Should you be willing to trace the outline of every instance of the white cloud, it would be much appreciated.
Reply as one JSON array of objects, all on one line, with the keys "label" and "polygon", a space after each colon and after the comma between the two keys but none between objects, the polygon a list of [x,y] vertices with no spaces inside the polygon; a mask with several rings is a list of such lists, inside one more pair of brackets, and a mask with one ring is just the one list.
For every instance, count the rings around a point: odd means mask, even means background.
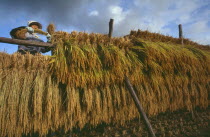
[{"label": "white cloud", "polygon": [[110,6],[109,9],[112,14],[118,15],[122,13],[122,8],[118,6]]},{"label": "white cloud", "polygon": [[96,10],[94,10],[90,12],[89,15],[90,16],[98,16],[99,14],[100,13]]},{"label": "white cloud", "polygon": [[200,39],[198,41],[202,44],[210,45],[210,38],[209,40],[210,33],[207,35],[206,35]]},{"label": "white cloud", "polygon": [[191,37],[189,38],[192,40],[201,44],[208,45],[210,45],[210,38],[209,40],[210,33],[206,33],[208,34],[204,34],[200,35],[198,34]]},{"label": "white cloud", "polygon": [[208,25],[208,21],[199,21],[197,22],[196,22],[186,27],[185,34],[193,40],[199,43],[204,44],[210,44],[210,27]]},{"label": "white cloud", "polygon": [[122,22],[125,18],[128,13],[128,11],[124,12],[122,8],[123,7],[117,6],[112,6],[114,5],[110,6],[109,6],[108,10],[109,10],[110,17],[113,18],[114,18],[115,24],[118,24]]},{"label": "white cloud", "polygon": [[[207,8],[203,8],[203,6],[206,6],[210,4],[210,1],[206,0],[175,0],[177,1],[169,0],[134,0],[135,8],[130,9],[130,13],[131,13],[135,14],[135,18],[128,19],[133,21],[136,20],[141,19],[139,23],[141,27],[140,29],[146,30],[144,29],[146,29],[153,32],[158,32],[175,36],[178,36],[178,32],[177,28],[178,24],[182,24],[183,28],[186,33],[184,35],[188,38],[192,39],[193,40],[198,40],[198,38],[201,42],[204,38],[205,37],[195,38],[192,34],[192,33],[196,35],[200,34],[201,36],[205,34],[209,37],[210,37],[210,33],[207,33],[207,31],[210,31],[210,27],[206,24],[210,19],[209,13],[209,9]],[[191,29],[187,28],[191,27]]]},{"label": "white cloud", "polygon": [[195,34],[199,32],[200,33],[205,33],[210,31],[209,29],[210,29],[208,25],[208,21],[199,21],[197,22],[196,22],[190,25],[187,29],[187,33],[191,34]]}]

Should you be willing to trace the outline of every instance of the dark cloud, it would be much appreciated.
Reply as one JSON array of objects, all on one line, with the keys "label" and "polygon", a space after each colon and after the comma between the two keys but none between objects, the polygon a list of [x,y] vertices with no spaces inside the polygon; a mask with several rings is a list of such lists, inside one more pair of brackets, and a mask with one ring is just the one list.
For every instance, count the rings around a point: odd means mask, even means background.
[{"label": "dark cloud", "polygon": [[61,22],[66,23],[62,21],[68,20],[67,21],[67,22],[72,20],[69,19],[75,14],[76,10],[83,6],[85,4],[89,4],[87,3],[91,0],[3,0],[2,2],[1,3],[2,10],[6,11],[7,13],[8,14],[13,16],[14,15],[23,12],[29,16],[43,16],[45,20],[49,20]]},{"label": "dark cloud", "polygon": [[[107,10],[108,10],[109,5],[115,5],[119,3],[119,0],[112,2],[112,0],[100,0],[100,2],[96,0],[0,0],[1,2],[0,8],[1,8],[0,12],[0,16],[2,15],[6,15],[7,19],[12,18],[21,18],[20,16],[24,16],[31,19],[39,17],[43,20],[39,22],[54,22],[54,23],[64,27],[74,28],[81,31],[87,31],[104,32],[107,28],[102,27],[102,25],[106,25],[107,27],[107,23],[111,17],[108,12]],[[99,10],[100,12],[100,16],[89,16],[89,12],[91,12],[91,10]]]},{"label": "dark cloud", "polygon": [[[43,22],[53,22],[57,25],[67,28],[73,28],[79,31],[84,31],[102,33],[108,33],[108,23],[110,18],[115,18],[115,23],[120,21],[117,20],[123,20],[120,18],[124,18],[127,16],[123,10],[121,6],[127,10],[129,10],[129,4],[126,3],[132,3],[132,1],[118,0],[112,1],[114,0],[35,0],[1,0],[0,9],[1,7],[0,15],[7,14],[7,19],[12,18],[21,18],[20,16],[24,16],[33,20],[36,20],[37,17],[40,17],[38,21]],[[136,23],[130,23],[124,22],[126,23],[120,23],[116,24],[115,31],[114,35],[119,35],[123,32],[124,33],[129,31],[130,25]],[[140,18],[141,15],[130,14],[130,22],[136,22],[136,18]],[[94,10],[100,14],[97,16],[90,16],[89,13]],[[118,29],[121,25],[128,30]],[[114,14],[111,10],[110,7],[114,7]]]}]

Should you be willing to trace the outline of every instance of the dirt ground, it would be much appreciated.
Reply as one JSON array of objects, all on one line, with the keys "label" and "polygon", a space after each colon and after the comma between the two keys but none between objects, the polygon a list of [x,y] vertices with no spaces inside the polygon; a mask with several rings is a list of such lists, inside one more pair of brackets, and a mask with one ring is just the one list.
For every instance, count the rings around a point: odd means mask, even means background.
[{"label": "dirt ground", "polygon": [[[157,116],[153,117],[149,117],[150,122],[157,137],[210,137],[210,125],[209,127],[210,119],[210,107],[206,110],[197,110],[194,116],[194,118],[192,117],[192,113],[184,111],[180,111],[178,112],[161,114]],[[100,125],[96,128],[91,128],[87,127],[82,130],[78,130],[74,129],[71,133],[64,135],[56,135],[59,136],[84,137],[103,137],[101,136],[108,137],[145,137],[149,136],[148,132],[143,121],[144,120],[140,120],[136,119],[127,123],[125,126],[108,125],[102,124]]]},{"label": "dirt ground", "polygon": [[[184,111],[180,111],[171,113],[167,113],[156,115],[158,116],[148,117],[148,118],[156,135],[156,137],[210,137],[210,107],[205,110],[197,110],[193,118],[191,112]],[[73,129],[71,132],[67,133],[62,132],[62,130],[59,130],[59,132],[50,133],[47,137],[148,137],[150,136],[146,127],[143,121],[143,120],[136,119],[126,123],[124,126],[112,125],[103,124],[99,125],[95,128],[88,126],[87,126],[81,130],[77,129]],[[35,134],[34,133],[33,137],[37,137],[39,135]]]}]

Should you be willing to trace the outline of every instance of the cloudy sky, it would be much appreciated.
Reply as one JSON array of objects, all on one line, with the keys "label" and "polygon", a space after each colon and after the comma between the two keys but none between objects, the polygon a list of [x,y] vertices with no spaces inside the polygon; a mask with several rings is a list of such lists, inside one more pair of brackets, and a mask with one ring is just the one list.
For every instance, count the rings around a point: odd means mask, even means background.
[{"label": "cloudy sky", "polygon": [[[108,33],[108,23],[111,17],[114,19],[114,36],[121,36],[129,34],[130,30],[138,30],[136,29],[148,30],[152,32],[156,32],[175,37],[178,37],[178,24],[182,24],[185,37],[202,44],[210,44],[210,0],[138,0],[26,0],[0,0],[0,14],[1,18],[0,25],[0,37],[10,37],[9,33],[11,29],[15,28],[15,27],[27,25],[27,21],[32,20],[38,21],[43,24],[43,30],[46,30],[47,25],[52,22],[55,24],[58,30],[70,32],[74,30],[79,31],[84,31],[90,33],[92,32],[97,33]],[[13,45],[0,43],[0,51],[5,51],[9,53],[13,53],[17,50],[17,46]]]}]

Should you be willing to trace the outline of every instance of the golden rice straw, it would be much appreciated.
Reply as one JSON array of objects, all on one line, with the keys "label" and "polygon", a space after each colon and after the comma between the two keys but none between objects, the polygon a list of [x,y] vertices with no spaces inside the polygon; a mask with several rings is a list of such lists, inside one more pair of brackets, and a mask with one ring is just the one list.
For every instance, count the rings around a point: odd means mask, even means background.
[{"label": "golden rice straw", "polygon": [[[34,56],[29,54],[23,55],[16,53],[11,55],[4,53],[0,53],[0,136],[19,136],[32,134],[36,132],[41,136],[46,136],[51,131],[53,132],[62,128],[65,133],[74,128],[82,128],[88,124],[94,127],[102,123],[110,124],[123,125],[128,121],[140,117],[134,103],[128,92],[124,83],[124,74],[128,76],[137,91],[138,96],[146,113],[151,116],[168,111],[173,112],[181,109],[185,109],[191,111],[197,107],[203,109],[208,108],[210,85],[210,80],[209,76],[210,72],[210,52],[188,45],[183,48],[180,44],[163,43],[158,41],[152,42],[140,37],[138,31],[125,38],[113,38],[111,41],[106,35],[90,33],[92,34],[74,32],[70,33],[62,32],[54,32],[53,35],[52,43],[57,45],[54,56],[46,56],[38,55]],[[151,35],[151,39],[155,37],[158,39],[171,40],[162,36],[148,33],[147,35]]]}]

